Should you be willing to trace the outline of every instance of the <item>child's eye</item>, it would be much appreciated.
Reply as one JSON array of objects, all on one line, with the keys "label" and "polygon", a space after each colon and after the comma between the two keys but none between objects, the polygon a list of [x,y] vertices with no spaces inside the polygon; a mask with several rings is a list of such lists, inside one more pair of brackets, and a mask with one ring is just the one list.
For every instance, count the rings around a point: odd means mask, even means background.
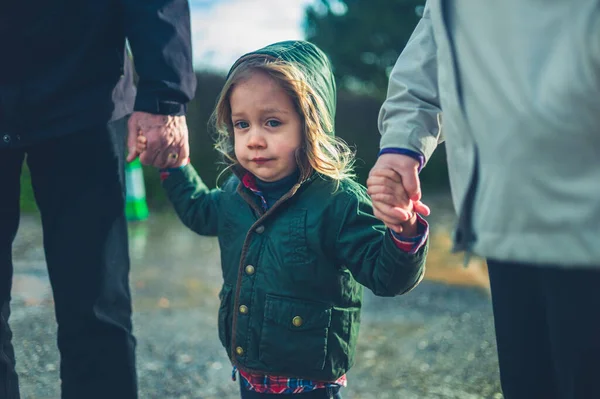
[{"label": "child's eye", "polygon": [[234,128],[243,129],[245,129],[249,127],[249,124],[247,122],[243,121],[239,121],[239,122],[234,123]]},{"label": "child's eye", "polygon": [[276,120],[270,120],[266,122],[269,127],[277,127],[281,125],[281,122],[280,122]]}]

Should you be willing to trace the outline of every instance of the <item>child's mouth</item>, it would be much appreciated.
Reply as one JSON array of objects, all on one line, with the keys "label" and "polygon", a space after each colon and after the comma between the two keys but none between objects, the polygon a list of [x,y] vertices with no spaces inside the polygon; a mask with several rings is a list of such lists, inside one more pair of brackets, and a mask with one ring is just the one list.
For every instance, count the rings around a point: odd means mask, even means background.
[{"label": "child's mouth", "polygon": [[271,159],[265,158],[253,158],[252,161],[253,162],[260,165],[264,164],[270,161],[271,161]]}]

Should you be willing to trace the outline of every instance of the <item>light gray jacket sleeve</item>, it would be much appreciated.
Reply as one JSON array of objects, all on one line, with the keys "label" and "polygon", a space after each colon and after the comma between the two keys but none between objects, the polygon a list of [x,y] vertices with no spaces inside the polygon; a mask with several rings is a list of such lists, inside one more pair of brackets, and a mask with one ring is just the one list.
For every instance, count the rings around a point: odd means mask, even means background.
[{"label": "light gray jacket sleeve", "polygon": [[388,148],[397,148],[408,149],[422,154],[428,160],[438,144],[443,141],[438,124],[438,116],[441,112],[438,90],[436,48],[429,6],[426,5],[423,15],[392,70],[389,81],[387,97],[379,113],[378,127],[382,136],[380,144],[381,149]]}]

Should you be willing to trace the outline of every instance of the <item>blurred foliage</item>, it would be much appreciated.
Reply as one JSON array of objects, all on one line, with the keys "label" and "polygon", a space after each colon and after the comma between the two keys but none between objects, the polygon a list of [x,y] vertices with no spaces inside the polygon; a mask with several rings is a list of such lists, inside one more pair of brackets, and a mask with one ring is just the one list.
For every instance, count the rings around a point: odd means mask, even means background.
[{"label": "blurred foliage", "polygon": [[419,20],[418,14],[425,2],[424,0],[321,0],[315,5],[307,8],[305,18],[306,39],[316,44],[328,54],[334,67],[336,76],[340,87],[371,94],[381,99],[385,97],[389,73]]}]

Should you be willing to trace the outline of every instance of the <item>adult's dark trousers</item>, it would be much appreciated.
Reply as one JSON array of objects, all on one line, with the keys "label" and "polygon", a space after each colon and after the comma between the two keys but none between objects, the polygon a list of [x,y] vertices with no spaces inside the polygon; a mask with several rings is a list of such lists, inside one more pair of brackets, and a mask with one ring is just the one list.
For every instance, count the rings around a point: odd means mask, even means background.
[{"label": "adult's dark trousers", "polygon": [[505,399],[587,399],[600,398],[600,268],[567,268],[554,265],[534,265],[488,260],[500,371],[501,383]]},{"label": "adult's dark trousers", "polygon": [[23,149],[0,149],[0,300],[1,306],[0,329],[0,398],[13,399],[19,398],[18,380],[9,324],[11,290],[13,270],[11,248],[19,223],[20,174],[25,157],[30,171],[36,202],[41,214],[45,255],[54,298],[58,332],[57,343],[61,358],[60,371],[62,399],[137,399],[137,386],[135,366],[135,340],[132,334],[128,247],[126,221],[124,215],[124,119],[109,125],[104,125],[56,138]]}]

